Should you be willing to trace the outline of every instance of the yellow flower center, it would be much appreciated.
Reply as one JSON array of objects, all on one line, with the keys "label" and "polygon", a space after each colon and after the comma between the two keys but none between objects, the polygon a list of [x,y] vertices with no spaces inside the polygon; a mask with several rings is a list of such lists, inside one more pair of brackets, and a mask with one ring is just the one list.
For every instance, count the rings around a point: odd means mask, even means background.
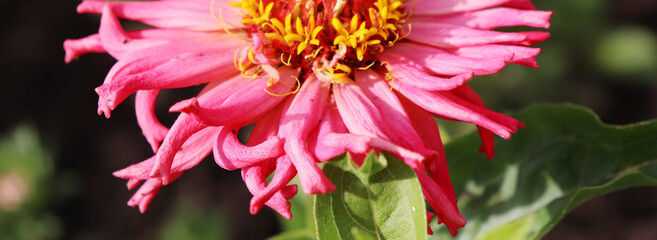
[{"label": "yellow flower center", "polygon": [[375,54],[382,51],[404,37],[406,32],[410,31],[407,21],[410,15],[406,6],[407,0],[293,0],[284,1],[264,0],[241,0],[243,1],[231,3],[230,7],[238,7],[243,16],[242,22],[254,44],[243,56],[236,53],[236,65],[243,73],[253,65],[273,65],[282,64],[300,68],[307,73],[311,71],[333,83],[342,83],[348,79],[354,68],[369,68],[376,64]]}]

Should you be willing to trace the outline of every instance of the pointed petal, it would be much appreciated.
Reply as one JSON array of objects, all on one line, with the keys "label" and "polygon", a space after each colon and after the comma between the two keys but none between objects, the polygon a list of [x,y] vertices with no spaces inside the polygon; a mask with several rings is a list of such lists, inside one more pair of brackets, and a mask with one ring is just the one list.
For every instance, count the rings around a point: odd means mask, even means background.
[{"label": "pointed petal", "polygon": [[455,25],[460,25],[483,30],[489,30],[501,27],[521,26],[525,26],[543,28],[549,28],[550,25],[549,20],[553,13],[549,11],[525,10],[510,8],[495,8],[470,12],[462,12],[454,14],[446,15],[413,16],[411,19],[411,25],[436,22]]},{"label": "pointed petal", "polygon": [[424,109],[437,115],[466,122],[470,122],[485,128],[506,139],[510,138],[512,133],[517,132],[517,128],[522,124],[518,121],[505,115],[497,113],[471,103],[462,99],[447,91],[442,91],[428,92],[398,83],[392,86],[398,91],[414,103]]},{"label": "pointed petal", "polygon": [[528,34],[520,32],[509,32],[511,33],[484,30],[480,30],[462,26],[439,23],[418,23],[411,26],[413,30],[407,38],[413,41],[419,43],[427,44],[443,48],[453,48],[469,46],[473,46],[487,44],[505,44],[532,45],[534,41],[529,41],[530,37]]},{"label": "pointed petal", "polygon": [[457,233],[458,229],[466,225],[466,220],[461,216],[456,205],[452,204],[450,200],[438,185],[427,175],[422,171],[415,170],[422,187],[422,191],[429,204],[434,210],[454,237]]},{"label": "pointed petal", "polygon": [[463,57],[449,53],[443,50],[429,46],[410,43],[397,43],[394,47],[381,54],[381,56],[391,58],[391,56],[397,55],[399,60],[403,61],[407,59],[414,62],[435,73],[448,76],[465,74],[486,75],[497,72],[503,68],[507,62],[513,59],[513,53],[495,58],[475,58]]}]

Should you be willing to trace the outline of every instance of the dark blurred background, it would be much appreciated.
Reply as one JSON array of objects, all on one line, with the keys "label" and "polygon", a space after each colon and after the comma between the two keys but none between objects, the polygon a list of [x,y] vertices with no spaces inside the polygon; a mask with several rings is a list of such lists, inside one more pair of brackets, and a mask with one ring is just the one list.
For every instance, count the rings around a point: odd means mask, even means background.
[{"label": "dark blurred background", "polygon": [[[131,97],[114,111],[110,120],[96,115],[97,97],[93,89],[101,84],[107,72],[115,61],[109,55],[99,54],[86,55],[68,65],[64,63],[63,41],[68,38],[79,38],[97,32],[100,18],[94,15],[79,15],[74,11],[79,0],[42,1],[32,0],[0,0],[0,77],[4,83],[0,95],[0,239],[262,239],[279,232],[278,217],[267,208],[254,217],[248,213],[249,193],[243,183],[239,172],[222,170],[209,159],[187,172],[178,180],[162,189],[145,214],[125,205],[133,192],[125,189],[125,182],[112,176],[112,172],[149,157],[151,152],[136,123]],[[538,9],[554,11],[550,39],[542,44],[538,70],[519,66],[509,66],[498,74],[474,79],[471,84],[493,110],[511,113],[540,102],[568,102],[592,108],[606,123],[625,124],[657,118],[657,0],[533,0]],[[574,211],[545,238],[547,239],[657,239],[657,190],[653,188],[635,188],[614,193],[588,202]],[[167,126],[176,116],[165,111],[172,103],[194,95],[198,89],[191,88],[180,91],[164,91],[158,102],[158,113]],[[447,132],[454,138],[472,129],[447,125]]]}]

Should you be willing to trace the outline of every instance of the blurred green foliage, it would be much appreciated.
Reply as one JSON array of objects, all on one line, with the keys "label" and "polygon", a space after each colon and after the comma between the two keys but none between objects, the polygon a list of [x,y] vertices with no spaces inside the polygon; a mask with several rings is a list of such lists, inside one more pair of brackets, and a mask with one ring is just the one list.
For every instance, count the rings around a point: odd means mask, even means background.
[{"label": "blurred green foliage", "polygon": [[228,239],[229,235],[230,223],[227,218],[220,209],[215,208],[209,209],[203,209],[197,206],[192,200],[183,198],[179,200],[175,209],[161,228],[160,239],[165,240],[179,240],[184,239],[188,240],[201,239]]},{"label": "blurred green foliage", "polygon": [[39,140],[39,136],[33,128],[26,125],[15,127],[11,132],[0,139],[0,239],[58,239],[61,234],[61,224],[58,218],[51,212],[47,208],[58,195],[55,191],[57,187],[51,182],[53,171],[53,163],[50,153],[44,149]]}]

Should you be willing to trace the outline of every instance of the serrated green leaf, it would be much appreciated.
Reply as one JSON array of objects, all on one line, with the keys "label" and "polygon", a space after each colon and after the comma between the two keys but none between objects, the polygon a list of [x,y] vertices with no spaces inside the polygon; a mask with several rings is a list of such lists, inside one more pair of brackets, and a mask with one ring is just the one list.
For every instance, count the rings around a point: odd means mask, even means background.
[{"label": "serrated green leaf", "polygon": [[375,158],[367,158],[363,165],[387,163],[387,166],[379,171],[370,171],[372,175],[359,175],[359,170],[355,170],[351,165],[351,160],[346,156],[342,156],[327,162],[324,166],[324,172],[337,187],[337,190],[323,195],[319,194],[315,196],[314,212],[317,238],[330,240],[335,239],[426,239],[426,216],[424,200],[417,177],[410,167],[394,157],[384,153]]},{"label": "serrated green leaf", "polygon": [[[459,232],[458,239],[538,239],[544,235],[575,207],[592,198],[617,190],[634,186],[657,186],[657,150],[654,146],[657,141],[657,121],[624,126],[612,126],[604,124],[590,110],[570,105],[547,105],[530,108],[515,116],[528,126],[508,141],[496,141],[496,159],[488,160],[476,150],[481,141],[473,134],[453,142],[446,147],[446,153],[454,186],[460,200],[460,210],[469,223]],[[438,235],[432,238],[438,239],[448,234],[442,226]]]}]

